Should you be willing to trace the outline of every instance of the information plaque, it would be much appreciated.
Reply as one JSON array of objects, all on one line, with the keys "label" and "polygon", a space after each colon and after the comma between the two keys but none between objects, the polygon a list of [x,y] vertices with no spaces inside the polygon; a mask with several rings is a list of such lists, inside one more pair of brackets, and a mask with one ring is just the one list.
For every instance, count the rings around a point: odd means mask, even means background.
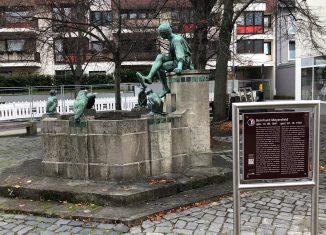
[{"label": "information plaque", "polygon": [[271,113],[250,113],[244,114],[243,122],[244,130],[244,149],[243,180],[266,179],[297,178],[308,177],[308,172],[309,128],[309,112],[275,112]]}]

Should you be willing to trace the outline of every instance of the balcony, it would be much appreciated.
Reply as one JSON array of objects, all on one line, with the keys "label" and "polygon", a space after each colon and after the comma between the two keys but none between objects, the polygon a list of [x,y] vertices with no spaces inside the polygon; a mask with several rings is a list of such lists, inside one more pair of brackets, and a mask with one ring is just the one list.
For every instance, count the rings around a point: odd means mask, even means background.
[{"label": "balcony", "polygon": [[264,33],[264,27],[262,26],[237,26],[237,34],[260,34]]},{"label": "balcony", "polygon": [[38,21],[33,21],[15,22],[10,22],[2,21],[0,18],[0,28],[3,29],[3,28],[10,29],[37,29],[38,27]]},{"label": "balcony", "polygon": [[150,51],[148,52],[131,52],[127,55],[126,56],[125,60],[130,61],[154,61],[155,59],[155,58],[159,52],[157,51]]},{"label": "balcony", "polygon": [[40,54],[37,52],[31,53],[33,52],[0,52],[0,67],[6,68],[17,67],[41,67],[40,58]]}]

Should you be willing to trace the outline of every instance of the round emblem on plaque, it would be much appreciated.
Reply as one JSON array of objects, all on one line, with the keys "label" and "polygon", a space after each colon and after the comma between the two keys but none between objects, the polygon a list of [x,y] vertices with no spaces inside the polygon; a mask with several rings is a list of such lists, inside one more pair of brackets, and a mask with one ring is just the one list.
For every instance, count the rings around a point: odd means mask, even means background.
[{"label": "round emblem on plaque", "polygon": [[255,124],[255,120],[252,118],[250,118],[250,120],[249,118],[247,122],[248,126],[254,126]]}]

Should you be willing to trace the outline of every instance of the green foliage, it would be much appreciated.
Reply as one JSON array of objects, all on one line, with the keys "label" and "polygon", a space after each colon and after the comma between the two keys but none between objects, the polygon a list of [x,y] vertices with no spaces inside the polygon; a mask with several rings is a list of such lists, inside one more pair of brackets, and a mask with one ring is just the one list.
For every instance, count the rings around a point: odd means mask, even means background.
[{"label": "green foliage", "polygon": [[52,84],[52,78],[51,76],[43,75],[23,75],[25,76],[0,77],[0,87],[17,87],[36,86],[51,86]]},{"label": "green foliage", "polygon": [[97,75],[83,76],[81,82],[81,84],[89,85],[94,84],[113,84],[114,82],[113,77],[110,75],[105,75],[99,74]]},{"label": "green foliage", "polygon": [[124,83],[129,83],[138,82],[136,75],[136,71],[127,69],[125,69],[121,71],[121,82]]},{"label": "green foliage", "polygon": [[[45,75],[39,75],[36,74],[32,75],[10,76],[12,77],[4,76],[0,76],[0,87],[19,87],[40,86],[47,86],[74,85],[74,77],[71,75],[57,75],[53,76]],[[88,76],[84,75],[81,80],[81,84],[85,85],[100,84],[112,84],[114,83],[113,79],[111,75],[94,75]]]}]

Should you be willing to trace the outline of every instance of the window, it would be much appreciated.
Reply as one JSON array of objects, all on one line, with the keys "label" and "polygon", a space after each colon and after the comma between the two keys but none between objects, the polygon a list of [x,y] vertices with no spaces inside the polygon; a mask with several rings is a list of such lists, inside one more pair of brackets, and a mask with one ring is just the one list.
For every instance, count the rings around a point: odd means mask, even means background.
[{"label": "window", "polygon": [[292,15],[288,15],[287,18],[287,26],[288,34],[295,34],[296,32],[296,26],[294,17]]},{"label": "window", "polygon": [[137,10],[125,10],[121,11],[121,18],[124,19],[151,19],[155,17],[155,10],[151,9],[139,9]]},{"label": "window", "polygon": [[74,19],[75,18],[75,14],[72,7],[63,7],[59,8],[53,8],[53,16],[54,18],[59,20],[70,21]]},{"label": "window", "polygon": [[264,54],[267,55],[271,55],[271,42],[264,42]]},{"label": "window", "polygon": [[106,71],[89,71],[89,76],[106,75]]},{"label": "window", "polygon": [[245,18],[245,24],[246,26],[250,26],[254,25],[254,12],[247,12]]},{"label": "window", "polygon": [[296,59],[295,50],[295,41],[289,41],[289,60],[294,60]]},{"label": "window", "polygon": [[265,15],[264,18],[264,28],[270,28],[271,26],[271,16],[269,15]]},{"label": "window", "polygon": [[26,18],[30,16],[30,11],[6,11],[4,14],[4,18],[7,23],[21,23],[26,22],[29,20]]},{"label": "window", "polygon": [[187,23],[189,24],[194,22],[194,14],[193,10],[187,9],[183,9],[182,11],[178,10],[173,10],[171,13],[171,20],[174,21],[181,21],[181,23]]},{"label": "window", "polygon": [[35,39],[2,39],[4,40],[0,40],[0,52],[32,52],[36,50],[36,43]]},{"label": "window", "polygon": [[248,11],[243,13],[242,14],[237,21],[237,33],[240,34],[246,34],[263,33],[263,22],[264,24],[263,12],[259,11],[255,12]]},{"label": "window", "polygon": [[7,51],[6,48],[6,41],[4,40],[0,40],[0,52],[6,52]]},{"label": "window", "polygon": [[242,54],[247,54],[245,53],[251,54],[255,53],[256,54],[260,54],[264,53],[264,41],[262,40],[240,40],[238,41],[237,42],[237,53]]},{"label": "window", "polygon": [[73,74],[71,70],[55,70],[55,75],[62,76],[72,76]]},{"label": "window", "polygon": [[24,50],[25,40],[21,39],[17,40],[7,40],[7,48],[8,52],[17,52],[22,51]]},{"label": "window", "polygon": [[78,39],[76,38],[57,38],[59,39],[55,39],[54,43],[55,57],[55,62],[60,62],[75,63],[77,58],[76,59],[76,54],[77,50],[79,50],[83,60],[85,54],[88,50],[89,46],[89,42],[87,38],[83,38],[82,41],[78,41]]},{"label": "window", "polygon": [[90,15],[91,23],[94,24],[98,26],[108,26],[112,24],[112,12],[110,11],[91,11]]},{"label": "window", "polygon": [[102,52],[104,48],[102,42],[98,41],[92,41],[91,44],[91,49],[95,51],[96,52]]}]

